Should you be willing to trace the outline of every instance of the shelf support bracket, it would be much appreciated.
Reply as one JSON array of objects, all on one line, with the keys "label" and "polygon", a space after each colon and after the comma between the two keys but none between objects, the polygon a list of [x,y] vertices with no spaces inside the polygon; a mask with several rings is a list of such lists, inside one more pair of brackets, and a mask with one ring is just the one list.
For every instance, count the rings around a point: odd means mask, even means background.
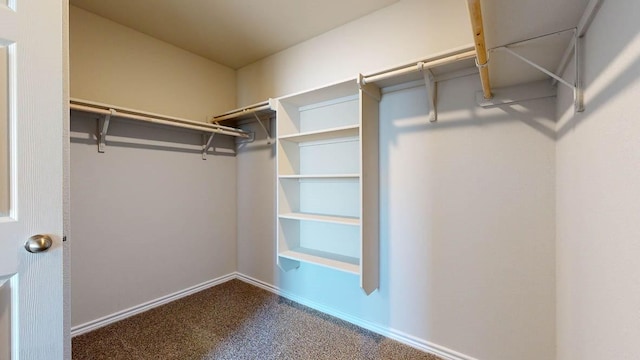
[{"label": "shelf support bracket", "polygon": [[113,109],[109,109],[110,113],[105,115],[101,118],[98,119],[98,153],[105,153],[106,143],[106,137],[108,130],[110,122],[111,117],[117,112]]},{"label": "shelf support bracket", "polygon": [[582,38],[576,35],[574,43],[575,74],[574,102],[574,108],[575,112],[584,112],[584,95],[583,90],[582,71]]},{"label": "shelf support bracket", "polygon": [[432,72],[426,67],[424,62],[419,62],[418,66],[424,78],[427,94],[427,98],[429,106],[429,122],[437,122],[437,111],[436,107],[437,99],[437,84],[434,76]]},{"label": "shelf support bracket", "polygon": [[213,142],[214,137],[216,134],[217,133],[212,133],[208,136],[208,140],[207,137],[207,135],[203,134],[203,144],[202,159],[205,160],[207,159],[206,155],[208,150],[211,146]]},{"label": "shelf support bracket", "polygon": [[581,70],[582,63],[581,40],[576,33],[572,42],[575,68],[575,83],[570,83],[559,75],[541,66],[519,54],[507,46],[498,47],[494,50],[501,50],[524,62],[551,77],[555,83],[556,81],[568,87],[573,91],[574,97],[574,107],[576,112],[580,112],[584,111],[583,87],[582,83]]},{"label": "shelf support bracket", "polygon": [[264,124],[262,120],[257,114],[258,113],[255,113],[253,114],[256,119],[258,123],[261,127],[265,133],[267,137],[267,144],[272,144],[272,139],[270,131],[267,128]]}]

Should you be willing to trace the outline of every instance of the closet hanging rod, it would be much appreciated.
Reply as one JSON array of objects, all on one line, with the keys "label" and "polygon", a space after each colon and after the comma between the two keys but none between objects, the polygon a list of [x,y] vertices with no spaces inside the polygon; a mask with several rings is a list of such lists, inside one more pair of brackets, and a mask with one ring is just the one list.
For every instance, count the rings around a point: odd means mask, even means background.
[{"label": "closet hanging rod", "polygon": [[264,111],[275,111],[275,107],[272,98],[268,100],[241,108],[229,111],[220,115],[214,116],[211,122],[215,124],[222,121],[234,119],[251,115]]},{"label": "closet hanging rod", "polygon": [[425,69],[429,69],[445,65],[472,58],[476,56],[475,50],[467,50],[462,52],[438,58],[432,60],[428,60],[398,69],[388,71],[363,77],[361,83],[366,84],[373,83],[388,79],[421,71]]},{"label": "closet hanging rod", "polygon": [[135,110],[126,109],[104,104],[101,104],[79,99],[70,99],[70,109],[80,111],[104,115],[109,115],[134,120],[163,125],[194,130],[210,133],[214,133],[243,138],[249,138],[249,133],[242,130],[230,127],[184,119],[143,112]]}]

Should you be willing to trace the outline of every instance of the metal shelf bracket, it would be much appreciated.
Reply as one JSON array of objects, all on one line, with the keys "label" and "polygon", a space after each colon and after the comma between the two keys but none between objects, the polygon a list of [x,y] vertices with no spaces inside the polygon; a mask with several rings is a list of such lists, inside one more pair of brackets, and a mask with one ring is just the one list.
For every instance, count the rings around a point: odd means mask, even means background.
[{"label": "metal shelf bracket", "polygon": [[212,133],[208,136],[204,134],[202,135],[203,139],[203,143],[202,158],[204,160],[208,159],[206,157],[208,149],[210,148],[213,142],[214,137],[217,133]]},{"label": "metal shelf bracket", "polygon": [[437,84],[435,80],[434,76],[430,69],[426,67],[424,62],[419,62],[418,67],[423,75],[427,92],[427,98],[429,106],[429,122],[437,122],[437,111],[436,107],[437,99]]},{"label": "metal shelf bracket", "polygon": [[106,143],[106,137],[108,130],[110,122],[111,117],[115,114],[115,109],[109,109],[110,114],[105,114],[104,117],[98,119],[98,153],[105,153]]},{"label": "metal shelf bracket", "polygon": [[[551,77],[554,83],[559,82],[573,90],[574,98],[574,108],[576,112],[580,112],[584,111],[583,86],[581,72],[582,62],[581,39],[576,31],[574,29],[574,36],[567,50],[568,55],[573,47],[573,56],[575,67],[575,79],[573,84],[563,78],[559,75],[541,66],[519,54],[510,48],[509,45],[493,49],[503,51],[524,62]],[[558,69],[561,70],[563,66]],[[516,45],[516,43],[510,45]]]},{"label": "metal shelf bracket", "polygon": [[[265,133],[267,137],[267,144],[272,144],[272,139],[270,131],[257,114],[258,113],[253,113],[254,116],[258,123],[261,127]],[[270,127],[270,121],[269,123],[269,129]],[[270,118],[267,119],[270,120]]]}]

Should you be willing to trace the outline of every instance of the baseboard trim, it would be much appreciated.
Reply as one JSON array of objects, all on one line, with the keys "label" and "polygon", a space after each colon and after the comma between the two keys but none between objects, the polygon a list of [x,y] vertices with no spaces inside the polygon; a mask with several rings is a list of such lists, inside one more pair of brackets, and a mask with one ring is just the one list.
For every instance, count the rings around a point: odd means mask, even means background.
[{"label": "baseboard trim", "polygon": [[395,340],[422,351],[436,355],[447,360],[477,360],[477,359],[436,344],[418,338],[395,329],[384,327],[374,323],[345,313],[307,299],[298,296],[262,281],[240,273],[236,273],[236,277],[240,280],[273,293],[284,297],[295,302],[338,318],[371,331],[381,335]]},{"label": "baseboard trim", "polygon": [[196,285],[188,288],[141,304],[106,316],[71,328],[71,338],[111,324],[151,309],[168,303],[209,288],[237,278],[239,278],[235,272]]},{"label": "baseboard trim", "polygon": [[71,328],[71,338],[111,324],[151,309],[234,279],[237,279],[316,310],[343,320],[422,351],[436,355],[447,360],[479,360],[472,357],[424,340],[394,329],[381,326],[377,324],[334,309],[283,290],[270,284],[238,272],[234,272],[159,298],[112,314]]}]

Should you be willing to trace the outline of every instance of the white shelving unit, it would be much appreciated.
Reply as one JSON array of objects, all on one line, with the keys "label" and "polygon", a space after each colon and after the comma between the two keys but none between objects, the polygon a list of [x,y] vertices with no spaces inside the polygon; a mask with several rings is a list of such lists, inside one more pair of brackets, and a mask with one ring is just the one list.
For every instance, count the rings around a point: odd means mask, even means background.
[{"label": "white shelving unit", "polygon": [[356,79],[282,98],[277,103],[277,191],[278,265],[286,271],[299,267],[301,261],[359,275],[361,279],[361,286],[368,295],[379,287],[379,249],[378,108],[381,90],[372,84],[360,86]]}]

